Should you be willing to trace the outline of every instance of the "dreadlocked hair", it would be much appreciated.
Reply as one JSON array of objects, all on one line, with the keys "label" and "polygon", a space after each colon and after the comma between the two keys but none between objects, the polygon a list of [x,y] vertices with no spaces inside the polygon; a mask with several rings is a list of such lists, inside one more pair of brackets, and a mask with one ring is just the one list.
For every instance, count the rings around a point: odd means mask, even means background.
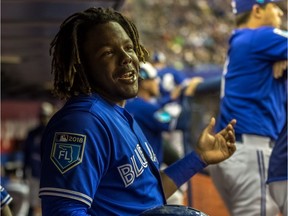
[{"label": "dreadlocked hair", "polygon": [[134,44],[134,50],[139,60],[140,61],[145,62],[145,60],[149,55],[147,50],[140,44],[138,31],[134,23],[118,12],[112,9],[99,7],[101,8],[90,8],[82,12],[76,13],[70,16],[61,24],[60,29],[53,40],[50,45],[50,55],[52,55],[52,69],[51,73],[54,74],[54,88],[53,93],[63,99],[67,99],[80,93],[87,94],[91,94],[92,90],[83,66],[81,59],[81,52],[85,35],[93,26],[111,21],[118,22],[126,32]]}]

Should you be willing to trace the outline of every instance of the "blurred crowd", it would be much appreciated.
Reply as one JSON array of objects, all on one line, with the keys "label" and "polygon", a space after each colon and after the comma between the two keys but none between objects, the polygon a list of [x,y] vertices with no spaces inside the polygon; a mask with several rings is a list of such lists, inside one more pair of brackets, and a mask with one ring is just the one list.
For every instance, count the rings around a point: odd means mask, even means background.
[{"label": "blurred crowd", "polygon": [[233,20],[232,8],[230,0],[201,0],[197,1],[189,0],[172,0],[162,1],[158,0],[134,1],[128,0],[125,4],[123,8],[124,13],[136,22],[141,35],[139,36],[147,49],[152,53],[156,51],[163,51],[167,56],[168,63],[180,69],[187,68],[197,69],[199,67],[206,67],[223,64],[227,46],[227,40],[234,25]]}]

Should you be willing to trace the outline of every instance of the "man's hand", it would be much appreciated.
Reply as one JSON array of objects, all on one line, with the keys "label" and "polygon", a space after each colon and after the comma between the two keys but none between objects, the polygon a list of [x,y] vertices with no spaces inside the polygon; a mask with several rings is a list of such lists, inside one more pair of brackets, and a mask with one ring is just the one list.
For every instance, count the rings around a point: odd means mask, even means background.
[{"label": "man's hand", "polygon": [[194,96],[195,91],[198,85],[204,81],[205,80],[201,77],[195,77],[191,79],[188,84],[184,92],[184,95],[187,96]]},{"label": "man's hand", "polygon": [[194,77],[190,79],[184,82],[187,84],[183,85],[180,85],[176,86],[172,92],[171,92],[170,96],[172,100],[175,100],[181,96],[182,90],[185,96],[194,96],[194,94],[198,85],[204,81],[205,80],[201,77]]},{"label": "man's hand", "polygon": [[283,76],[284,72],[287,68],[287,63],[288,61],[286,60],[282,61],[281,61],[274,63],[273,68],[273,75],[275,79],[281,78]]},{"label": "man's hand", "polygon": [[236,120],[234,119],[221,131],[219,133],[215,134],[213,132],[215,124],[215,118],[212,118],[209,124],[203,131],[199,139],[196,147],[196,151],[197,153],[205,163],[209,164],[213,164],[218,163],[225,160],[231,156],[236,150],[235,141],[235,136],[234,125],[236,124]]}]

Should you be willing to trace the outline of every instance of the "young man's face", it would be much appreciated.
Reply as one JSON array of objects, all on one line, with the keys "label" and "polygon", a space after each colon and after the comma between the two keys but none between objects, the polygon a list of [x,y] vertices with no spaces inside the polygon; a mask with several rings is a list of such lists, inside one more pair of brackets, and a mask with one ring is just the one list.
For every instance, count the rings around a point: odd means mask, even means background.
[{"label": "young man's face", "polygon": [[276,28],[280,28],[281,26],[281,20],[283,15],[283,11],[282,10],[277,4],[273,3],[268,3],[265,7],[264,9],[265,13],[263,17],[263,18],[264,25],[267,25],[272,26]]},{"label": "young man's face", "polygon": [[138,91],[139,61],[135,52],[133,43],[123,28],[116,22],[108,22],[108,23],[96,25],[87,33],[85,40],[83,49],[82,62],[84,62],[86,72],[93,91],[98,93],[102,96],[110,101],[122,106],[127,98],[131,98],[136,96]]}]

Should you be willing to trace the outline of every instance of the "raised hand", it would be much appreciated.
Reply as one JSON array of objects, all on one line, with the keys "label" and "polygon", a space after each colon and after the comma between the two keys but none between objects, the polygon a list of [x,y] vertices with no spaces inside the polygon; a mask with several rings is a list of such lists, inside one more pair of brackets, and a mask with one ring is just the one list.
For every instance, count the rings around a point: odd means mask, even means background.
[{"label": "raised hand", "polygon": [[204,129],[199,139],[195,150],[196,150],[197,153],[205,163],[210,164],[214,164],[223,161],[231,156],[236,151],[234,125],[236,124],[236,120],[235,119],[231,120],[229,124],[222,130],[218,133],[217,134],[213,133],[215,124],[215,118],[211,118],[209,125]]}]

